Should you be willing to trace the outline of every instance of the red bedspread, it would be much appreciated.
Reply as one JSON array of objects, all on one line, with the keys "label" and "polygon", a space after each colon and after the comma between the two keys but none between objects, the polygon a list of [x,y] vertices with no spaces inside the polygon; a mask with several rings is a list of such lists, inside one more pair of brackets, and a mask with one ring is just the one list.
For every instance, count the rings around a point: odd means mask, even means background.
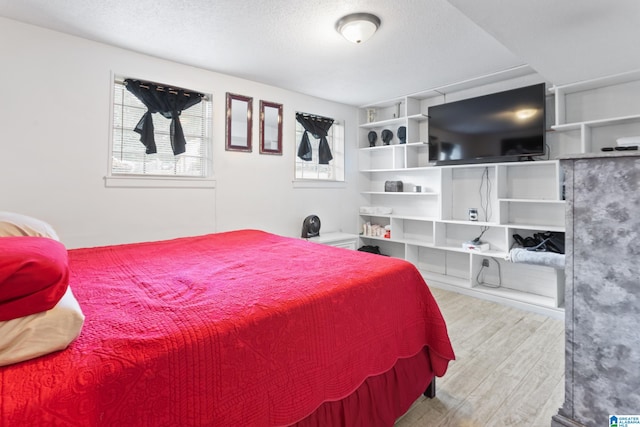
[{"label": "red bedspread", "polygon": [[4,426],[239,426],[286,425],[304,418],[324,401],[342,399],[358,387],[366,378],[389,370],[399,358],[411,357],[428,345],[433,371],[442,376],[453,355],[442,316],[421,276],[412,265],[401,260],[325,246],[257,231],[248,230],[166,241],[69,251],[70,284],[87,318],[82,334],[67,350],[15,365],[0,368],[0,424]]}]

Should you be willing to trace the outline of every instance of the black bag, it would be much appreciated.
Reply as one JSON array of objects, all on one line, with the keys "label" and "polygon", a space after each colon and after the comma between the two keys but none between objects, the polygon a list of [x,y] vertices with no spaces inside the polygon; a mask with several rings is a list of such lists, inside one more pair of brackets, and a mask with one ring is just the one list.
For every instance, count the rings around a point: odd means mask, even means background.
[{"label": "black bag", "polygon": [[548,232],[543,233],[538,233],[534,234],[534,239],[540,244],[544,245],[546,251],[555,253],[564,254],[565,252],[565,232]]},{"label": "black bag", "polygon": [[518,234],[514,234],[513,237],[516,243],[525,248],[532,251],[544,251],[564,254],[565,248],[565,234],[562,232],[552,232],[548,231],[543,233],[536,233],[532,236],[523,238]]},{"label": "black bag", "polygon": [[364,245],[357,250],[360,251],[365,252],[382,255],[379,249],[379,246]]}]

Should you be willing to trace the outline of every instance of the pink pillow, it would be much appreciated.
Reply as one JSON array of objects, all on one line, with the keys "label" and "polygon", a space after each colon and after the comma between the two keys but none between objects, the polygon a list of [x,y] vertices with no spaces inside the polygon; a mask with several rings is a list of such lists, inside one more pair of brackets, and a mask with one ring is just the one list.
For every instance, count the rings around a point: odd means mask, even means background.
[{"label": "pink pillow", "polygon": [[9,237],[0,239],[0,322],[37,313],[53,308],[62,297],[67,289],[69,278],[67,251],[63,244],[53,239],[40,237]]}]

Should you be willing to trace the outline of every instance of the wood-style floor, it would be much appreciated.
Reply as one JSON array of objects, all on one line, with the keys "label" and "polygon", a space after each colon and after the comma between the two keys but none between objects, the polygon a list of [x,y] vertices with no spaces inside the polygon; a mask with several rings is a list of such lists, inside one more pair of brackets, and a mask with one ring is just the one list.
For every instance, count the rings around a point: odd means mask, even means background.
[{"label": "wood-style floor", "polygon": [[564,399],[564,322],[559,320],[467,296],[438,289],[431,288],[445,318],[457,360],[451,363],[445,377],[437,379],[437,395],[435,399],[420,398],[403,417],[397,421],[396,427],[428,427],[445,426],[484,427],[488,426],[549,427],[552,415],[556,414]]}]

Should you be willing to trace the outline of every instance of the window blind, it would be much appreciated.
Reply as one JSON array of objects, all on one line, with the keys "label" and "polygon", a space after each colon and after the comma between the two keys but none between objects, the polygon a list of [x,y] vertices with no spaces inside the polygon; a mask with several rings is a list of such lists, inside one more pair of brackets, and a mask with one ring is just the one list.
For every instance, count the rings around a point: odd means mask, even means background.
[{"label": "window blind", "polygon": [[147,109],[142,102],[126,89],[122,78],[116,78],[114,82],[112,161],[111,174],[116,175],[174,176],[183,177],[207,177],[209,173],[211,130],[211,104],[210,97],[182,112],[180,119],[187,143],[185,152],[178,155],[173,154],[170,141],[170,120],[159,114],[153,114],[157,154],[145,154],[145,147],[140,141],[140,135],[133,130]]},{"label": "window blind", "polygon": [[[344,181],[345,150],[344,145],[344,125],[336,120],[329,130],[326,138],[334,159],[328,164],[319,164],[319,141],[310,137],[312,152],[312,161],[305,161],[296,156],[295,159],[295,178],[303,180],[313,180]],[[300,124],[296,122],[296,141],[301,141],[305,129]]]}]

